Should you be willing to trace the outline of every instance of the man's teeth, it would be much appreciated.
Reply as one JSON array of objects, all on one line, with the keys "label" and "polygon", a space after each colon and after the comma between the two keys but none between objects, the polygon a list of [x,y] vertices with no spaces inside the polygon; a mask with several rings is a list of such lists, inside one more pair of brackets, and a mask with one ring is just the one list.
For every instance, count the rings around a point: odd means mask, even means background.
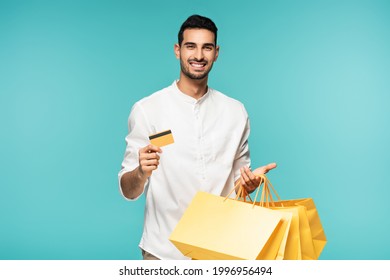
[{"label": "man's teeth", "polygon": [[195,63],[191,63],[192,66],[197,67],[199,68],[204,67],[205,64]]}]

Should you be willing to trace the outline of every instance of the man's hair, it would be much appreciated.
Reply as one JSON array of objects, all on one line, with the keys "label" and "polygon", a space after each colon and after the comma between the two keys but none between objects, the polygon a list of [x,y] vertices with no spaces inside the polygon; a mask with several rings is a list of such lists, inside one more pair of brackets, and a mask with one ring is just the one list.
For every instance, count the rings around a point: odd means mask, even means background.
[{"label": "man's hair", "polygon": [[193,15],[189,17],[188,17],[181,26],[181,27],[178,34],[178,43],[181,47],[181,44],[183,40],[183,34],[186,29],[198,28],[201,29],[206,29],[214,33],[215,37],[215,45],[217,45],[217,30],[218,30],[214,22],[210,19],[209,18],[198,15]]}]

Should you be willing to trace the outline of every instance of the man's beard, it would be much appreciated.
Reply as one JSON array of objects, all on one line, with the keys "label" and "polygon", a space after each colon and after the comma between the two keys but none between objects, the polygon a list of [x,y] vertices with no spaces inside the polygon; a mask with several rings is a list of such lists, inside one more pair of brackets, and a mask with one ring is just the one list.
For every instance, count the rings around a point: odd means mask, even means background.
[{"label": "man's beard", "polygon": [[[209,69],[202,73],[197,74],[195,73],[191,73],[189,69],[189,65],[188,68],[183,61],[184,60],[180,59],[180,64],[182,73],[186,76],[191,79],[198,80],[204,79],[204,78],[208,76],[208,73],[211,71],[212,67],[212,63]],[[192,60],[198,62],[203,62],[203,60],[199,61],[195,60]]]}]

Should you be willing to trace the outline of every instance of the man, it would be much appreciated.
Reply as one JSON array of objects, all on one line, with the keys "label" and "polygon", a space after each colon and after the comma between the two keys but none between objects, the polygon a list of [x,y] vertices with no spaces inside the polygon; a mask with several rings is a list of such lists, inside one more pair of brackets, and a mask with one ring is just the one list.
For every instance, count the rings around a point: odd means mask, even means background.
[{"label": "man", "polygon": [[[126,138],[127,145],[121,171],[119,173],[120,188],[123,195],[130,200],[136,199],[145,191],[146,198],[144,231],[140,243],[144,259],[186,259],[167,238],[171,233],[197,191],[204,191],[218,195],[227,195],[237,179],[250,194],[259,184],[260,180],[254,173],[265,173],[277,166],[273,163],[257,169],[253,172],[249,168],[250,163],[248,143],[249,123],[247,112],[241,103],[215,90],[208,87],[208,75],[218,57],[219,49],[217,42],[217,28],[211,19],[197,15],[192,15],[182,25],[178,35],[178,43],[174,45],[174,52],[181,65],[180,78],[171,85],[135,103],[129,117],[129,133]],[[160,148],[149,143],[149,136],[170,129],[175,143]]]}]

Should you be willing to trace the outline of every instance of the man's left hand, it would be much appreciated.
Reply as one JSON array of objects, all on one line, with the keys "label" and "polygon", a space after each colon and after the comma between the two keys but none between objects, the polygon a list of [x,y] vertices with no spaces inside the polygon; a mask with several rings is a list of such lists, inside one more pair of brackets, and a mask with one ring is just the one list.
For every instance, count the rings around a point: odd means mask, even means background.
[{"label": "man's left hand", "polygon": [[252,172],[249,168],[250,167],[243,167],[240,169],[241,173],[241,184],[249,194],[252,192],[259,186],[260,182],[260,177],[256,175],[262,174],[266,174],[269,171],[277,167],[276,163],[270,163],[270,164],[260,167],[256,169]]}]

